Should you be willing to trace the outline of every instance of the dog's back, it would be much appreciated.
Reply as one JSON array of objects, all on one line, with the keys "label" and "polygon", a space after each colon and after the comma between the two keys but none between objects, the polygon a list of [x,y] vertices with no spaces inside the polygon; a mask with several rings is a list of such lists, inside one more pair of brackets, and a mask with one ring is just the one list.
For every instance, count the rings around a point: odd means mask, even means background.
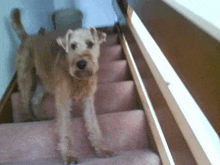
[{"label": "dog's back", "polygon": [[58,51],[62,51],[56,41],[45,36],[45,30],[44,28],[40,28],[37,35],[28,35],[23,27],[23,26],[20,19],[20,12],[18,8],[12,10],[11,15],[11,22],[14,29],[18,36],[21,41],[21,45],[19,49],[17,51],[16,64],[17,62],[17,69],[22,68],[25,66],[27,70],[31,70],[31,69],[35,68],[37,74],[43,82],[47,82],[47,85],[45,84],[48,88],[53,86],[53,81],[54,83],[52,70],[56,60]]},{"label": "dog's back", "polygon": [[[64,52],[63,52],[61,47],[57,44],[56,40],[51,39],[47,37],[41,36],[33,36],[30,38],[31,42],[31,48],[30,46],[31,51],[31,55],[33,55],[34,62],[34,66],[36,69],[37,75],[39,76],[43,83],[45,88],[49,93],[54,93],[51,91],[54,91],[54,69],[55,65],[60,65],[60,61],[62,61],[59,59],[61,54],[63,55]],[[62,66],[66,68],[66,64]]]}]

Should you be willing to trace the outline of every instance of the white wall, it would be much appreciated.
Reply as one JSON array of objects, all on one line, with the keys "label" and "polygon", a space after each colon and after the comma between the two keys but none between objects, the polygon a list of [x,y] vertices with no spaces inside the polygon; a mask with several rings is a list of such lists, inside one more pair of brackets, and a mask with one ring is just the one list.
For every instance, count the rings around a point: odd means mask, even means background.
[{"label": "white wall", "polygon": [[39,30],[40,26],[44,26],[48,30],[52,29],[50,27],[49,16],[54,10],[53,4],[53,0],[25,0],[0,0],[0,20],[2,20],[0,27],[0,37],[1,41],[0,48],[0,99],[5,91],[10,81],[16,70],[15,61],[15,50],[18,49],[20,42],[13,29],[10,22],[10,13],[13,8],[19,8],[21,11],[21,17],[24,27],[29,34],[35,33]]},{"label": "white wall", "polygon": [[55,10],[59,10],[60,9],[73,7],[80,10],[83,14],[84,17],[83,18],[82,26],[85,27],[93,26],[94,27],[113,26],[115,22],[116,18],[116,16],[112,7],[112,1],[110,0],[64,0],[62,1],[58,0],[54,0],[54,4]]},{"label": "white wall", "polygon": [[13,29],[10,22],[10,13],[13,8],[19,8],[21,11],[21,19],[25,29],[28,34],[33,34],[37,32],[40,27],[45,27],[47,31],[51,30],[51,24],[50,17],[54,11],[62,8],[75,7],[81,10],[84,15],[83,27],[91,26],[98,27],[105,26],[109,26],[113,25],[115,21],[115,17],[114,12],[111,5],[111,0],[0,0],[0,20],[2,20],[0,27],[0,37],[1,41],[0,48],[0,97],[1,99],[10,81],[16,70],[15,61],[15,51],[18,49],[20,42]]}]

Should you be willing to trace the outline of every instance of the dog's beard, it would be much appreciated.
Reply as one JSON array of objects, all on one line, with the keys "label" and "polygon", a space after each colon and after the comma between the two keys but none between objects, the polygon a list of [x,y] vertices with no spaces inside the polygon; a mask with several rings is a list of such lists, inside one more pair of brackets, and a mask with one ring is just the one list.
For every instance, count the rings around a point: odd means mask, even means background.
[{"label": "dog's beard", "polygon": [[84,80],[88,79],[94,75],[96,73],[91,72],[93,71],[87,70],[76,70],[74,73],[74,77],[78,78],[76,79],[80,79]]}]

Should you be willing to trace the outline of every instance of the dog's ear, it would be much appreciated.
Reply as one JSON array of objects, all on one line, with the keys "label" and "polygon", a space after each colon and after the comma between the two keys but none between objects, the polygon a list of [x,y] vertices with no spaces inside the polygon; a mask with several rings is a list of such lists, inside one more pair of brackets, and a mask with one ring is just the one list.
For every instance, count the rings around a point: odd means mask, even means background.
[{"label": "dog's ear", "polygon": [[99,32],[97,32],[96,28],[92,27],[89,27],[89,29],[91,33],[95,40],[97,40],[100,45],[101,43],[106,41],[106,37],[107,35],[105,33],[101,32],[97,31]]},{"label": "dog's ear", "polygon": [[96,28],[92,27],[87,28],[91,31],[90,32],[94,39],[96,39],[97,35],[97,31]]},{"label": "dog's ear", "polygon": [[69,47],[68,44],[70,40],[71,36],[73,33],[73,31],[69,29],[64,37],[58,37],[56,40],[59,45],[62,46],[66,53],[70,52],[69,51]]}]

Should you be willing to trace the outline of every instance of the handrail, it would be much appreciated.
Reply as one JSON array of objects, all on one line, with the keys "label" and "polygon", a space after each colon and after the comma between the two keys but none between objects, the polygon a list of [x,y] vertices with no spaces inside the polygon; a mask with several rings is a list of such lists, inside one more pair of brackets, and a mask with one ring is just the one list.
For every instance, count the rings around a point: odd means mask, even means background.
[{"label": "handrail", "polygon": [[119,6],[123,14],[127,14],[128,3],[127,0],[117,0]]},{"label": "handrail", "polygon": [[121,44],[123,49],[130,68],[133,78],[139,94],[147,118],[154,138],[155,140],[156,145],[160,155],[162,163],[165,165],[175,165],[174,161],[171,154],[168,146],[161,128],[153,107],[147,92],[144,86],[144,84],[139,72],[135,63],[132,55],[129,48],[126,40],[124,36],[122,35],[120,38]]},{"label": "handrail", "polygon": [[[150,55],[153,52],[149,52],[141,37],[132,21],[132,17],[135,17],[138,21],[142,23],[137,15],[130,5],[128,5],[127,11],[124,15],[124,16],[129,27],[141,51],[143,56],[147,63],[165,99],[169,107],[171,112],[176,120],[177,124],[181,131],[197,163],[202,165],[217,164],[215,163],[219,160],[219,154],[217,150],[218,149],[214,149],[214,156],[206,151],[204,146],[205,145],[200,143],[201,137],[196,136],[195,130],[190,124],[181,108],[179,106],[176,99],[175,99],[168,86]],[[212,135],[214,136],[215,141],[219,141],[218,135],[217,135],[215,131],[212,131]],[[159,49],[154,40],[155,45],[154,49],[155,48],[159,50],[159,53],[163,54],[162,53]],[[143,26],[145,29],[144,25]]]}]

